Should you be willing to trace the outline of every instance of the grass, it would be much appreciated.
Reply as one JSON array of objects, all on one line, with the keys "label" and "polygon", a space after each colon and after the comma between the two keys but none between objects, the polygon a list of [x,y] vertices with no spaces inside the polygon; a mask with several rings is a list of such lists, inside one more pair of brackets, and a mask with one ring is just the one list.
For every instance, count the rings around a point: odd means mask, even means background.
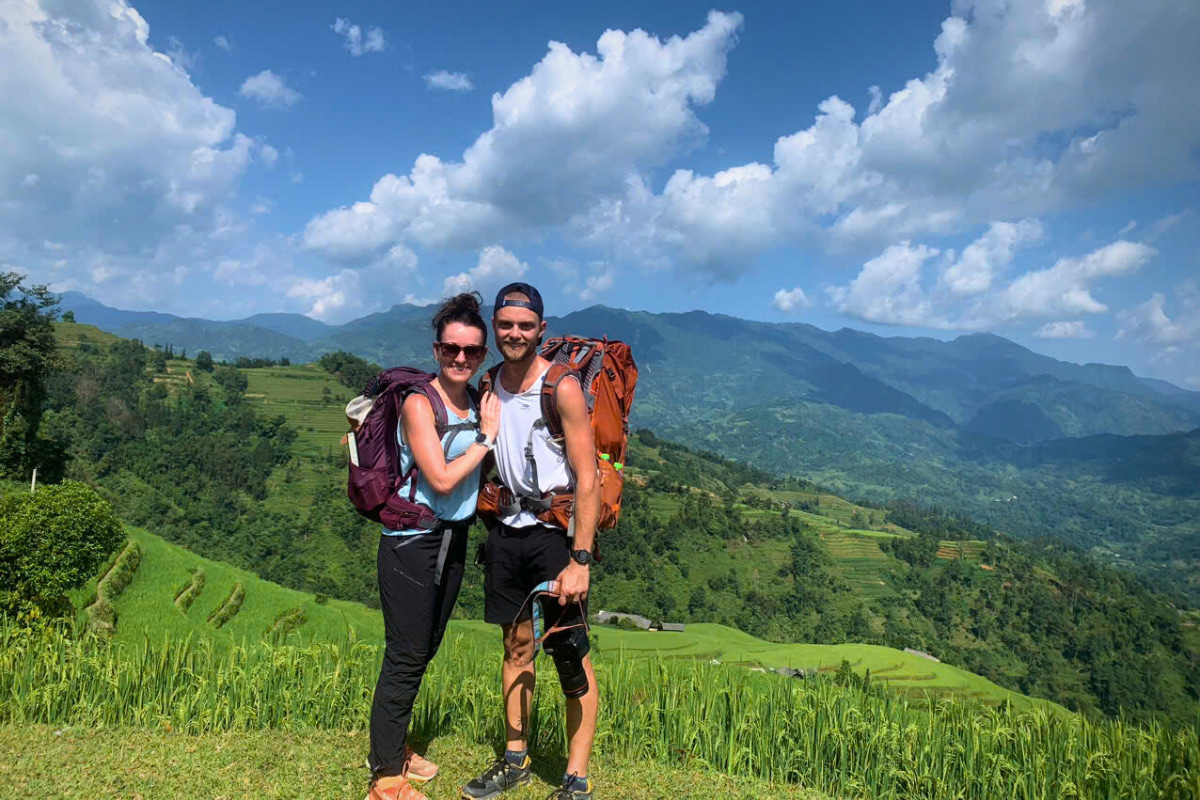
[{"label": "grass", "polygon": [[[340,440],[348,429],[344,411],[345,403],[356,394],[315,364],[297,366],[242,369],[249,382],[245,398],[255,406],[256,411],[271,416],[283,414],[299,434],[293,449],[294,453],[314,458],[327,457],[330,452],[341,452]],[[330,389],[326,396],[322,389]]]},{"label": "grass", "polygon": [[[162,730],[65,728],[43,725],[0,725],[0,797],[137,797],[187,800],[218,797],[307,798],[347,798],[365,794],[366,772],[362,765],[368,749],[368,737],[363,731],[231,732],[191,736]],[[825,796],[814,792],[696,769],[682,769],[602,755],[594,760],[590,772],[603,797],[620,799],[698,797],[817,799]],[[416,745],[441,766],[440,776],[423,791],[433,800],[459,797],[458,786],[483,768],[494,754],[490,748],[453,735]],[[505,795],[513,800],[543,800],[563,771],[561,757],[544,756],[536,760],[534,784]],[[72,765],[66,776],[62,770],[64,764]]]},{"label": "grass", "polygon": [[[116,639],[132,643],[147,640],[155,642],[186,637],[213,639],[218,645],[258,641],[271,629],[282,612],[303,608],[307,622],[290,635],[308,641],[345,641],[348,629],[372,641],[382,641],[382,622],[378,612],[359,604],[332,599],[317,605],[313,595],[270,583],[249,572],[203,558],[140,529],[128,527],[128,536],[142,548],[142,561],[129,586],[113,603],[117,611]],[[244,598],[236,614],[218,629],[207,621],[231,596],[239,583],[244,588]],[[190,583],[197,568],[204,569],[204,586],[185,612],[174,603],[181,588]],[[77,608],[95,593],[95,579],[70,595]]]},{"label": "grass", "polygon": [[[293,642],[343,642],[350,636],[367,643],[383,643],[381,613],[360,604],[332,599],[318,605],[312,595],[276,585],[241,569],[203,558],[140,529],[128,528],[130,538],[142,548],[142,561],[128,588],[113,602],[117,612],[116,639],[133,645],[145,641],[156,643],[182,638],[211,639],[218,647],[270,638],[280,617],[301,610],[305,621],[284,638]],[[634,658],[682,658],[737,663],[749,667],[836,667],[845,659],[860,674],[869,669],[874,676],[890,675],[889,686],[920,703],[927,697],[971,699],[994,704],[1009,701],[1017,708],[1058,706],[1012,692],[978,676],[949,665],[931,662],[895,649],[871,645],[773,644],[719,624],[690,624],[684,633],[629,632],[606,626],[595,628],[599,660],[624,652]],[[479,621],[453,620],[448,633],[484,647],[496,647],[496,627]],[[241,583],[245,595],[237,614],[219,629],[208,622]],[[184,614],[174,602],[182,587],[191,583],[197,567],[205,573],[203,589]],[[94,581],[71,595],[77,606],[94,594]]]}]

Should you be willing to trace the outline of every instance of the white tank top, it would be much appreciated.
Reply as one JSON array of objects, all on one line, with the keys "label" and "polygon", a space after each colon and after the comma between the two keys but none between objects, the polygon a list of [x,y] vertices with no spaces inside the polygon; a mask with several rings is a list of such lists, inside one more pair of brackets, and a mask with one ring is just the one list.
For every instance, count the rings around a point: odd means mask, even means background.
[{"label": "white tank top", "polygon": [[[501,405],[500,424],[494,451],[497,469],[501,483],[517,494],[532,497],[541,497],[544,493],[571,489],[574,483],[564,445],[553,442],[544,426],[534,429],[534,423],[541,418],[541,393],[545,378],[545,370],[524,393],[513,394],[504,389],[500,376],[501,370],[495,382],[495,390]],[[514,515],[499,518],[501,522],[512,527],[522,528],[540,524],[533,512],[522,509]],[[537,467],[538,487],[533,486],[533,473],[524,452],[533,430],[532,447]]]}]

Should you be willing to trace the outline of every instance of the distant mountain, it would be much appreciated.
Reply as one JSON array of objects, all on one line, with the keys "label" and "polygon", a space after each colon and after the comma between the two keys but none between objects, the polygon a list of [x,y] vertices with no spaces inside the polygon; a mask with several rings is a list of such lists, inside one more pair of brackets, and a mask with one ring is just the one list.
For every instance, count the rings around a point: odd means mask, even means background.
[{"label": "distant mountain", "polygon": [[[805,324],[756,322],[702,311],[667,314],[627,311],[599,305],[548,319],[550,334],[570,333],[623,339],[631,344],[643,372],[634,422],[659,427],[709,419],[750,406],[810,404],[829,405],[858,415],[886,415],[1026,444],[1060,437],[1165,434],[1200,427],[1200,395],[1163,382],[1140,379],[1125,367],[1061,362],[991,334],[966,335],[949,342],[926,338],[883,337],[849,329],[830,332]],[[75,311],[78,319],[119,335],[195,350],[206,349],[219,359],[246,356],[288,357],[294,362],[313,360],[326,351],[345,350],[381,364],[430,363],[429,308],[402,304],[335,327],[295,314],[262,314],[243,320],[216,322],[155,313],[113,310],[79,294],[67,293],[61,307]]]},{"label": "distant mountain", "polygon": [[331,329],[329,325],[300,314],[284,313],[265,313],[252,316],[236,322],[259,328],[270,330],[283,335],[306,342],[321,338],[329,333]]}]

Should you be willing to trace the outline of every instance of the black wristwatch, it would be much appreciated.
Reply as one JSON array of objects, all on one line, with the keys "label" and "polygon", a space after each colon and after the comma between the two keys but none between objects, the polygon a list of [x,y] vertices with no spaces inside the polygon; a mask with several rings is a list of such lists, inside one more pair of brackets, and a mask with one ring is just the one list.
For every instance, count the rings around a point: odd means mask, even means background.
[{"label": "black wristwatch", "polygon": [[592,553],[588,550],[582,549],[572,550],[571,555],[572,559],[577,563],[583,566],[589,566],[592,560]]}]

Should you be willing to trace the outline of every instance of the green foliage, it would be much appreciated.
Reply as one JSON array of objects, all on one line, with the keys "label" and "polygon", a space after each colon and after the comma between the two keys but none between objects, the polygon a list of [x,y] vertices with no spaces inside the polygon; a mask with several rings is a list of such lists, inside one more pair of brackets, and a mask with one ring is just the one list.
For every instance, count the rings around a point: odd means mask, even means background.
[{"label": "green foliage", "polygon": [[205,350],[200,350],[196,355],[195,364],[198,371],[211,373],[214,369],[214,362],[211,354]]},{"label": "green foliage", "polygon": [[65,593],[85,583],[124,540],[124,532],[110,505],[89,486],[72,481],[55,486],[44,486],[32,495],[13,494],[0,498],[0,610],[19,611],[35,607],[43,611],[60,613],[66,609]]},{"label": "green foliage", "polygon": [[130,540],[115,561],[99,580],[96,589],[96,600],[86,608],[87,626],[89,631],[109,637],[115,632],[117,617],[114,602],[130,584],[141,562],[143,552],[139,544]]},{"label": "green foliage", "polygon": [[67,323],[74,324],[76,321],[75,315],[73,311],[68,310],[61,315],[61,321]]},{"label": "green foliage", "polygon": [[202,567],[197,567],[187,581],[176,593],[174,602],[176,606],[186,615],[196,599],[200,596],[206,581],[206,573]]},{"label": "green foliage", "polygon": [[57,471],[61,457],[59,448],[38,438],[46,383],[54,363],[56,348],[53,321],[57,314],[56,299],[44,285],[25,286],[18,272],[2,272],[0,276],[0,477],[26,478],[34,468],[43,467],[43,473]]},{"label": "green foliage", "polygon": [[[663,764],[703,763],[720,772],[799,784],[839,796],[958,798],[966,800],[1013,796],[1042,800],[1065,797],[1190,798],[1199,790],[1200,743],[1196,729],[1067,718],[1039,709],[1018,712],[1007,706],[989,709],[967,703],[944,703],[919,710],[853,673],[797,681],[694,661],[634,659],[597,653],[598,682],[606,689],[596,738],[599,752],[631,754]],[[370,693],[377,679],[381,648],[360,642],[299,646],[256,645],[219,653],[189,638],[128,647],[94,638],[71,640],[56,630],[24,631],[6,623],[0,627],[0,721],[77,726],[164,726],[189,734],[231,730],[364,730]],[[474,742],[494,744],[504,739],[496,647],[454,640],[445,647],[454,657],[436,659],[426,674],[410,733],[416,740],[453,733]],[[530,747],[541,752],[563,752],[565,719],[551,671],[544,676],[551,684],[536,694],[528,729]],[[259,698],[253,703],[230,702],[228,698]]]},{"label": "green foliage", "polygon": [[216,628],[221,628],[237,615],[245,598],[245,591],[243,585],[239,581],[232,589],[229,595],[218,609],[211,614],[207,621]]},{"label": "green foliage", "polygon": [[371,379],[375,378],[381,370],[379,365],[344,351],[331,352],[321,356],[318,362],[320,366],[332,375],[336,376],[341,383],[356,392],[361,392]]}]

